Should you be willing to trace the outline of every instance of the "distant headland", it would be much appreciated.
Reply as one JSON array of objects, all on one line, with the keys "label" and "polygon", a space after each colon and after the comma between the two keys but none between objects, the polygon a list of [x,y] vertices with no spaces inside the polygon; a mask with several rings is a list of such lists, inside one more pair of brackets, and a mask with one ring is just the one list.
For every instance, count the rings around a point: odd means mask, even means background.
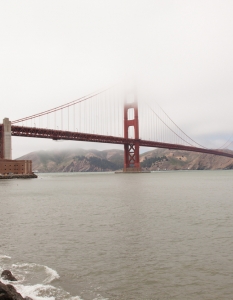
[{"label": "distant headland", "polygon": [[[122,170],[123,166],[124,152],[121,150],[106,150],[100,151],[92,149],[92,150],[77,149],[75,150],[38,151],[29,153],[17,159],[20,160],[32,160],[32,169],[41,172],[101,172]],[[207,154],[184,151],[163,149],[157,149],[141,154],[140,157],[141,166],[143,170],[153,171],[172,170],[214,170],[233,169],[233,159],[231,158],[224,157]]]}]

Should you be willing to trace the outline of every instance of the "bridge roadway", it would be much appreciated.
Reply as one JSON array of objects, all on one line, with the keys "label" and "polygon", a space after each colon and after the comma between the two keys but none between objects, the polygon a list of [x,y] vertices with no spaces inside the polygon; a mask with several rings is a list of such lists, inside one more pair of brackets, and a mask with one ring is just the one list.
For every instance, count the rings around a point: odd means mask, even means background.
[{"label": "bridge roadway", "polygon": [[192,146],[186,146],[178,144],[174,144],[159,142],[144,140],[138,139],[140,140],[122,138],[122,137],[109,136],[93,134],[65,131],[31,127],[18,126],[12,125],[11,128],[12,136],[30,137],[37,138],[44,138],[56,140],[67,140],[82,141],[102,143],[123,144],[131,144],[137,141],[140,146],[169,149],[182,150],[203,153],[210,154],[232,158],[233,158],[233,154],[225,152],[219,150],[200,148]]}]

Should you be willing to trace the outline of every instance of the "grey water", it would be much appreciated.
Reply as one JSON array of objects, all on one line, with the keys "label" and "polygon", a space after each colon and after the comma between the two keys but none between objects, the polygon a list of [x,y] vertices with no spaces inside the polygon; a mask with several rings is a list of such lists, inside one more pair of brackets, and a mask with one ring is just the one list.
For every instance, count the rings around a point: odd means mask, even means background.
[{"label": "grey water", "polygon": [[144,299],[233,299],[233,171],[175,171],[144,174],[87,173],[51,174],[39,174],[38,179],[22,180],[0,180],[0,268],[11,268],[21,280],[19,288],[34,299],[81,299],[85,300],[102,299],[116,300]]}]

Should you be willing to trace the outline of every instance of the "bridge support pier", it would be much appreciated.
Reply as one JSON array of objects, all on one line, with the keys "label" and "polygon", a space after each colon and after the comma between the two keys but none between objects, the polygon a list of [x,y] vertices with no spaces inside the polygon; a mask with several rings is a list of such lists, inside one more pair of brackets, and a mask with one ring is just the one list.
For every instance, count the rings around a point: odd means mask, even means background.
[{"label": "bridge support pier", "polygon": [[32,173],[32,161],[30,160],[12,160],[11,134],[12,134],[11,126],[11,122],[8,118],[4,118],[3,123],[4,124],[0,124],[0,179],[23,178],[34,178],[38,177],[36,176]]},{"label": "bridge support pier", "polygon": [[4,124],[0,125],[0,160],[3,159],[4,159],[4,136],[3,138],[4,134],[4,130],[3,125]]},{"label": "bridge support pier", "polygon": [[6,159],[11,160],[12,158],[11,139],[11,123],[8,118],[4,118],[2,126],[0,128],[0,159]]},{"label": "bridge support pier", "polygon": [[[139,134],[138,113],[138,105],[136,97],[134,97],[134,101],[131,103],[126,103],[125,101],[124,108],[124,138],[128,139],[129,137],[129,131],[130,127],[133,127],[134,135],[135,142],[133,143],[128,144],[124,144],[124,165],[123,172],[141,172],[139,153]],[[133,119],[130,119],[129,112],[130,108],[132,111],[133,115]]]}]

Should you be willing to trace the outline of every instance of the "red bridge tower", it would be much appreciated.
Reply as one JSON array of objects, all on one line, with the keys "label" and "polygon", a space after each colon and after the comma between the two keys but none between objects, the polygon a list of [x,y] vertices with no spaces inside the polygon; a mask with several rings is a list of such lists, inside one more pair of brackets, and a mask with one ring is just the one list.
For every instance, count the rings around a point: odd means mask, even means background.
[{"label": "red bridge tower", "polygon": [[[136,97],[134,93],[134,97],[133,102],[129,103],[128,104],[125,100],[124,107],[124,138],[128,139],[129,137],[129,131],[130,127],[133,127],[134,135],[134,142],[126,144],[124,144],[124,167],[123,172],[141,172],[141,170],[139,158],[139,132],[138,111],[138,103]],[[130,115],[129,110],[131,110],[133,115],[133,119],[130,119]]]}]

